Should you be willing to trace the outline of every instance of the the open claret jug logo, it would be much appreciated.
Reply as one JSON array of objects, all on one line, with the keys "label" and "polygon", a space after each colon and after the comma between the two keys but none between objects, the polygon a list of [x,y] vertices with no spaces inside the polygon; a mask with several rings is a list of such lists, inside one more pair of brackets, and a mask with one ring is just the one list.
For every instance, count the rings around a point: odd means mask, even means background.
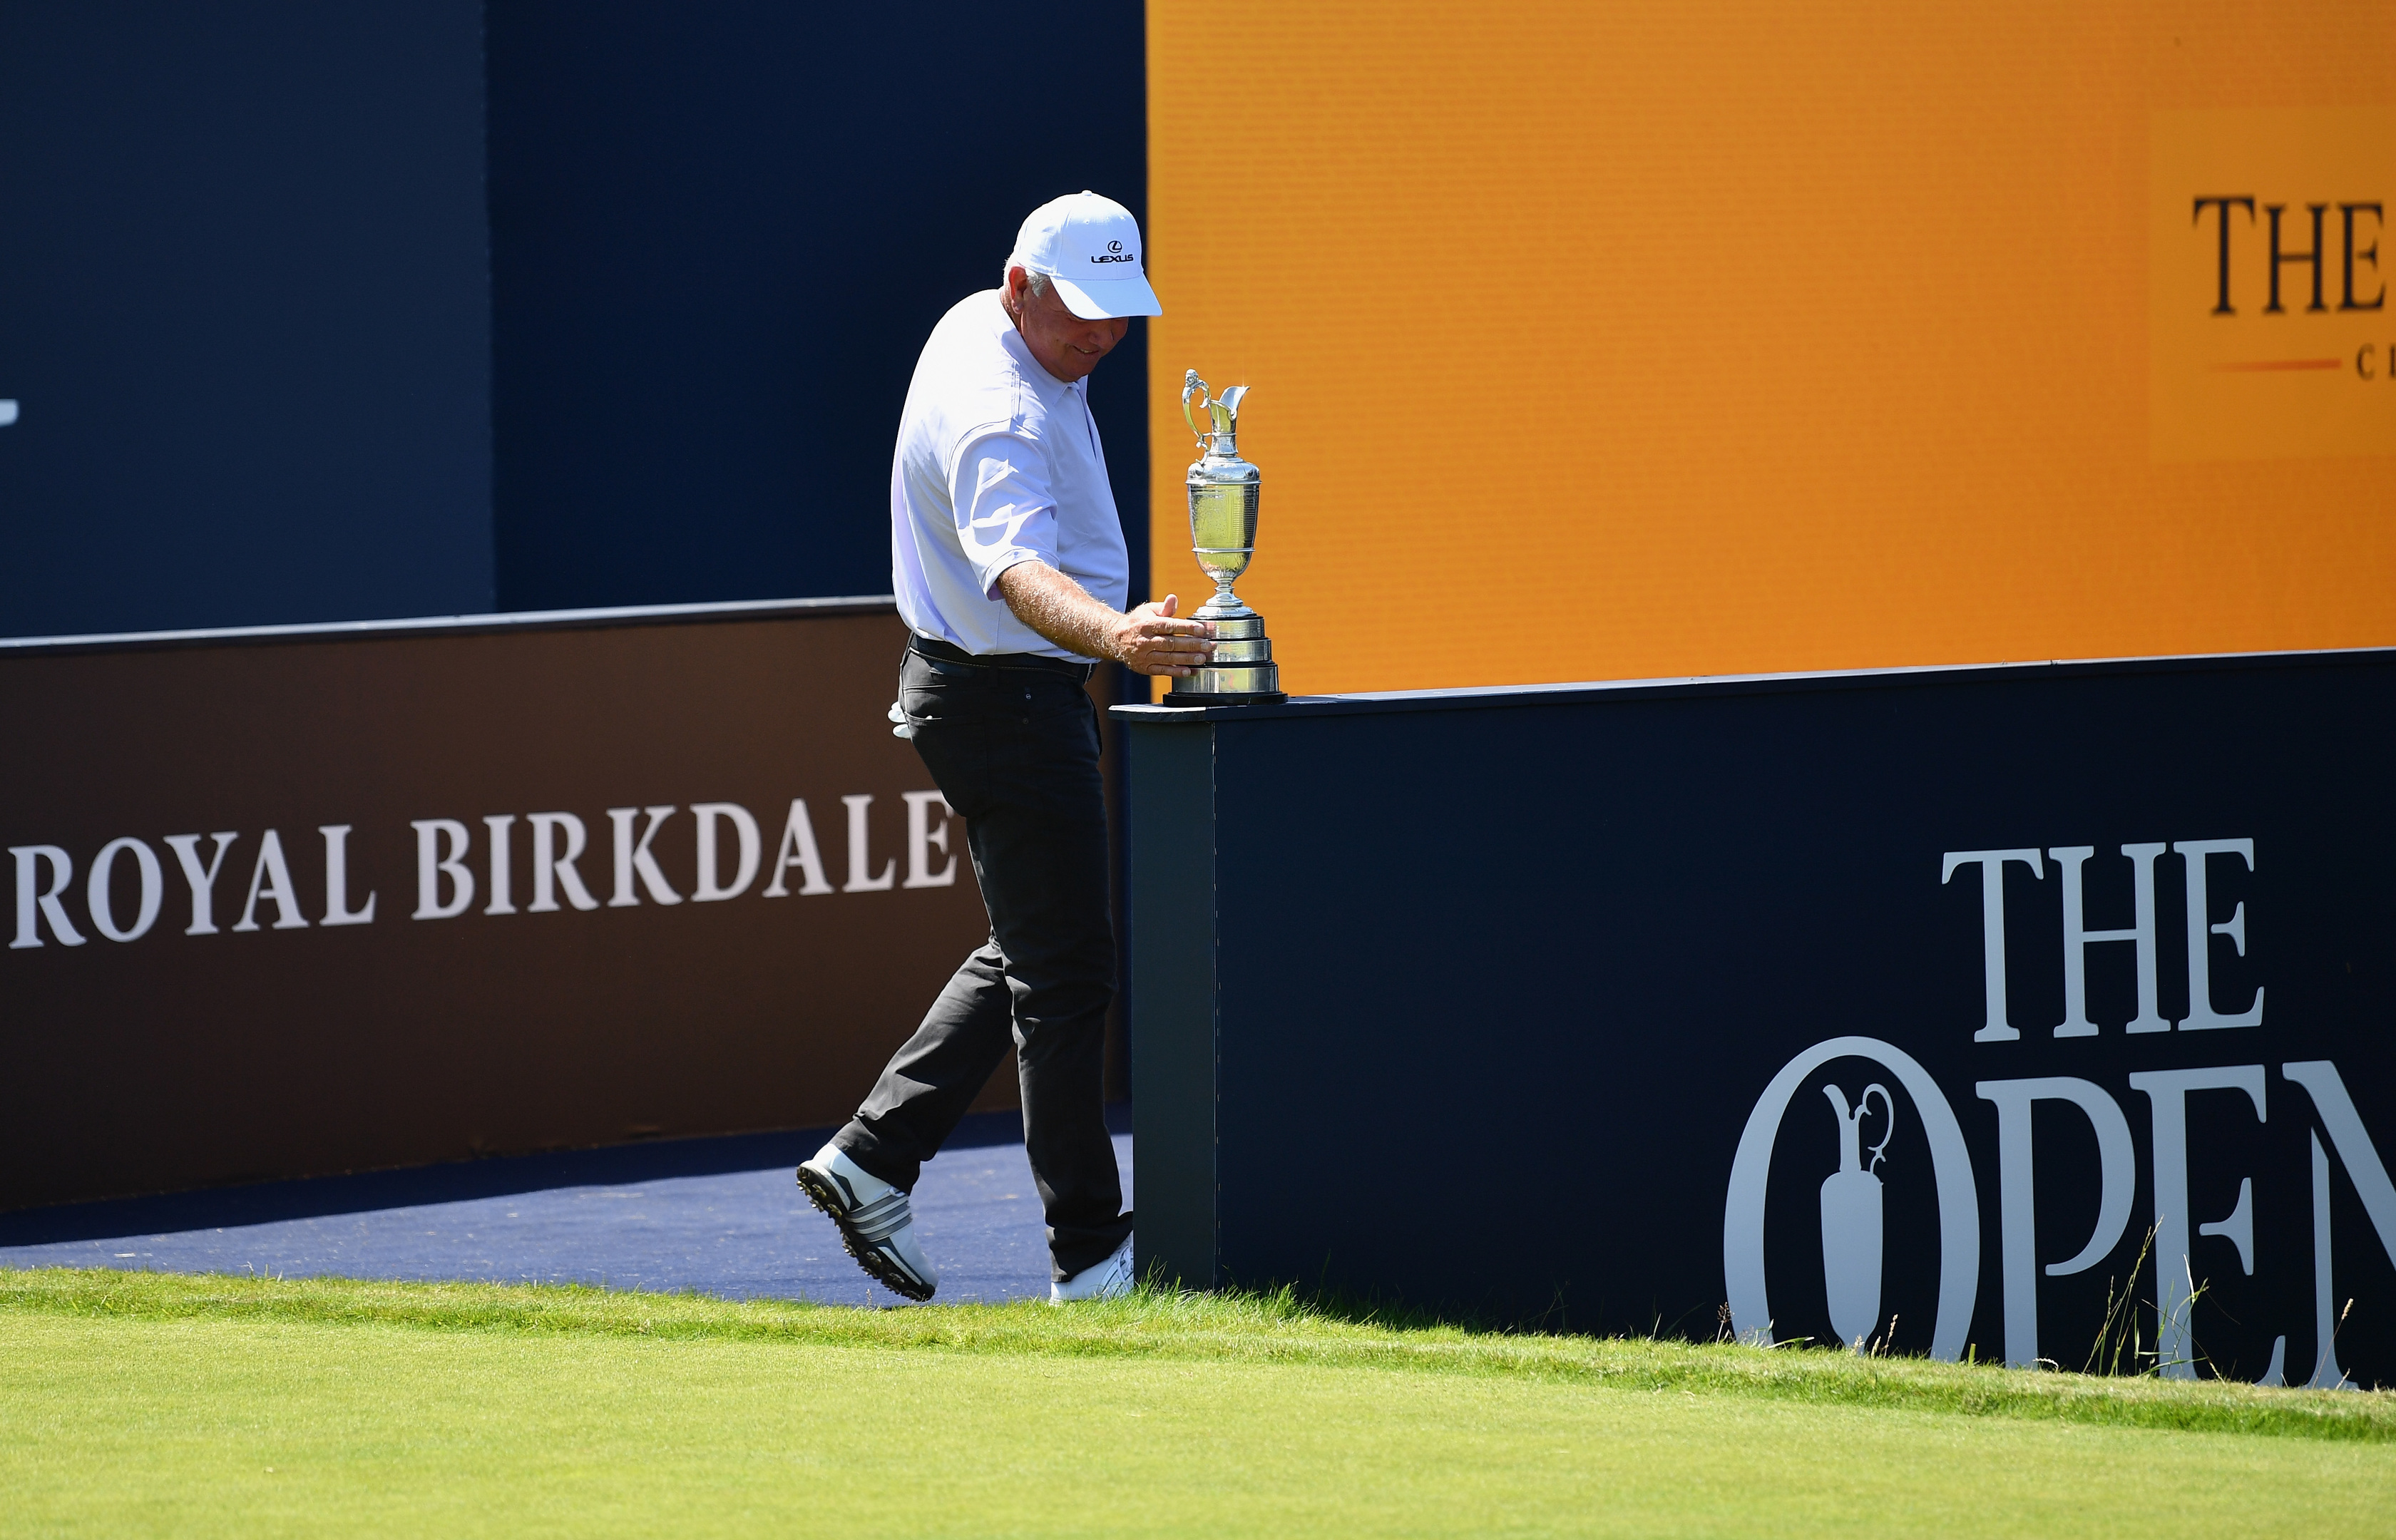
[{"label": "the open claret jug logo", "polygon": [[[1895,1133],[1895,1107],[1884,1086],[1875,1082],[1867,1086],[1852,1109],[1838,1085],[1822,1087],[1838,1118],[1840,1167],[1821,1184],[1820,1204],[1824,1276],[1830,1315],[1841,1340],[1853,1344],[1864,1341],[1879,1325],[1884,1240],[1884,1188],[1876,1171]],[[1870,1096],[1879,1096],[1885,1122],[1880,1142],[1870,1148],[1870,1165],[1862,1164],[1861,1125]]]},{"label": "the open claret jug logo", "polygon": [[[1893,1075],[1910,1101],[1930,1151],[1936,1188],[1939,1258],[1931,1355],[1954,1360],[1963,1353],[1977,1295],[1979,1252],[1978,1207],[1962,1129],[1937,1083],[1916,1059],[1888,1042],[1853,1035],[1819,1042],[1790,1060],[1770,1082],[1748,1120],[1734,1160],[1724,1221],[1724,1270],[1735,1329],[1742,1340],[1770,1342],[1776,1331],[1765,1270],[1765,1212],[1770,1168],[1787,1109],[1799,1088],[1816,1070],[1842,1057],[1866,1060]],[[1842,1341],[1861,1348],[1888,1324],[1882,1309],[1882,1281],[1885,1258],[1885,1208],[1881,1177],[1864,1165],[1861,1123],[1869,1103],[1876,1098],[1887,1121],[1870,1163],[1877,1169],[1897,1132],[1896,1104],[1884,1085],[1868,1083],[1852,1109],[1835,1085],[1823,1088],[1839,1118],[1837,1165],[1820,1186],[1822,1270],[1831,1324]]]},{"label": "the open claret jug logo", "polygon": [[[1752,1107],[1731,1162],[1723,1220],[1723,1273],[1734,1330],[1746,1342],[1831,1335],[1857,1350],[1923,1348],[1942,1361],[1993,1349],[1990,1334],[1972,1340],[1981,1282],[1983,1195],[1995,1212],[1997,1328],[2011,1364],[2097,1362],[2109,1331],[2133,1344],[2113,1364],[2188,1379],[2202,1372],[2275,1384],[2342,1385],[2338,1331],[2349,1299],[2385,1310],[2396,1291],[2396,1194],[2364,1114],[2377,1115],[2387,1089],[2368,1054],[2342,1068],[2321,1050],[2344,1039],[2316,989],[2267,987],[2270,891],[2259,886],[2257,841],[2241,837],[1944,851],[1936,872],[1958,936],[1969,925],[1980,955],[1941,1019],[1908,1024],[1910,1046],[1862,1034],[1832,1037],[1804,1049],[1777,1070]],[[1806,1221],[1818,1215],[1820,1295],[1813,1295]]]}]

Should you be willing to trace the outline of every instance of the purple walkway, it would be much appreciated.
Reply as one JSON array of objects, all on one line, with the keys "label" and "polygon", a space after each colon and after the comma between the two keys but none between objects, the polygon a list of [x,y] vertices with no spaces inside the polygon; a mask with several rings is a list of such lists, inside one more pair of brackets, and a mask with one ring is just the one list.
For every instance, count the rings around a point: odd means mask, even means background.
[{"label": "purple walkway", "polygon": [[[65,1266],[383,1279],[576,1281],[629,1289],[691,1290],[732,1298],[776,1297],[856,1305],[900,1303],[866,1279],[841,1249],[834,1229],[798,1193],[791,1169],[822,1142],[823,1130],[511,1159],[0,1215],[0,1267]],[[942,1275],[938,1302],[993,1301],[1045,1294],[1049,1276],[1040,1213],[1015,1113],[976,1115],[925,1172],[914,1200],[925,1247]],[[1128,1107],[1110,1109],[1128,1201],[1133,1179]]]}]

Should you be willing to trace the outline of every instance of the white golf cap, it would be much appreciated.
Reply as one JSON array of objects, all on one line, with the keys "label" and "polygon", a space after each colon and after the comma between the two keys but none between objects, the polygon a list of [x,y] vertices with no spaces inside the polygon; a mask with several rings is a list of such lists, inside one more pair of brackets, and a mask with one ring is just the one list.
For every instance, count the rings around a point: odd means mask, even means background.
[{"label": "white golf cap", "polygon": [[1100,319],[1161,315],[1161,305],[1144,275],[1138,224],[1125,206],[1087,190],[1045,203],[1030,215],[1020,229],[1009,264],[1050,276],[1068,310],[1082,319]]}]

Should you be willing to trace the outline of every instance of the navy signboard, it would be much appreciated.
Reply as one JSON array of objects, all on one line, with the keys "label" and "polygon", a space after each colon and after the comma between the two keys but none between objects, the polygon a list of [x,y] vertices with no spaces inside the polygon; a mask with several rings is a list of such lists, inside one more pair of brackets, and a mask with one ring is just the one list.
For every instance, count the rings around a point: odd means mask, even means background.
[{"label": "navy signboard", "polygon": [[2396,1381],[2396,654],[2369,652],[1328,698],[1197,712],[1124,707],[1133,750],[1134,1066],[1145,1258],[1192,1281],[1291,1281],[1580,1329],[1882,1344],[1905,1351],[2321,1385]]},{"label": "navy signboard", "polygon": [[[0,646],[0,811],[14,888],[0,969],[0,1208],[645,1138],[822,1125],[845,1119],[986,923],[956,824],[915,754],[886,722],[903,631],[885,598]],[[986,1100],[1014,1105],[1005,1069]]]}]

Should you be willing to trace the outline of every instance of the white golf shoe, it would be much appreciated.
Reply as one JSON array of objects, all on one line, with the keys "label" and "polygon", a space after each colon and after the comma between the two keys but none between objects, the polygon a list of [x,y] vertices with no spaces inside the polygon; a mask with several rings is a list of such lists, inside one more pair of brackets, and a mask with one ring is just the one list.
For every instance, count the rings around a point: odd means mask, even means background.
[{"label": "white golf shoe", "polygon": [[908,1194],[864,1171],[834,1144],[829,1143],[796,1170],[797,1183],[812,1202],[836,1224],[846,1251],[871,1277],[908,1300],[929,1301],[938,1287],[938,1274],[923,1254],[912,1228],[912,1213]]},{"label": "white golf shoe", "polygon": [[1129,1235],[1109,1257],[1060,1282],[1052,1281],[1050,1304],[1062,1305],[1070,1302],[1114,1298],[1128,1293],[1135,1280],[1134,1240]]}]

